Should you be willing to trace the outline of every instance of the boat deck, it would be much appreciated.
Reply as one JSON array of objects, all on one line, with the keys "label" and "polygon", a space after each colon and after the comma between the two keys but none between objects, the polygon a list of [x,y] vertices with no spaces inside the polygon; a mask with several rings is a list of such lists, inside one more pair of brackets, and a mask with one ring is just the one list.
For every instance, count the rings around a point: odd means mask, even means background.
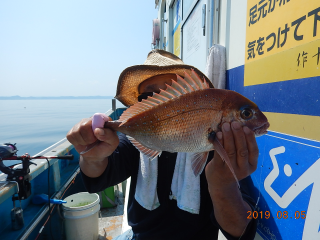
[{"label": "boat deck", "polygon": [[122,233],[122,224],[124,212],[124,204],[119,204],[115,207],[111,208],[107,208],[101,209],[101,214],[99,218],[99,240],[103,240],[107,239],[110,240],[114,238]]},{"label": "boat deck", "polygon": [[104,239],[110,240],[121,234],[126,231],[130,228],[127,222],[127,216],[126,212],[127,206],[127,200],[124,196],[129,196],[129,191],[131,179],[129,178],[123,184],[118,184],[118,188],[115,191],[117,206],[110,208],[105,208],[101,209],[101,213],[99,217],[99,240],[106,240]]}]

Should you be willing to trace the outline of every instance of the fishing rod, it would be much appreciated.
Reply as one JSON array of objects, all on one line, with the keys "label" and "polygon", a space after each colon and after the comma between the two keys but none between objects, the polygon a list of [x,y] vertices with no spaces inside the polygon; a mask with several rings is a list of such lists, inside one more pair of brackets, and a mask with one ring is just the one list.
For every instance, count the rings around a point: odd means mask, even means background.
[{"label": "fishing rod", "polygon": [[[21,200],[25,199],[31,195],[30,172],[30,164],[38,165],[30,160],[37,159],[58,159],[73,160],[73,155],[53,156],[36,156],[32,157],[27,153],[21,156],[17,156],[16,154],[18,150],[15,144],[8,143],[0,144],[0,170],[7,175],[6,181],[16,181],[18,184],[19,193],[18,191],[18,197],[13,197],[17,200]],[[8,167],[3,164],[3,160],[18,160],[22,161],[22,168],[13,168],[16,164],[12,166]]]},{"label": "fishing rod", "polygon": [[[27,152],[25,155],[19,156],[13,156],[5,159],[1,159],[1,155],[0,157],[0,161],[13,160],[22,160],[22,161],[26,159],[27,157],[29,160],[36,159],[58,159],[73,160],[74,155],[70,155],[52,156],[39,156],[31,157]],[[11,169],[15,166],[19,165],[21,163],[17,163],[6,167],[5,165],[0,163],[0,170],[5,173],[7,174],[9,174],[4,171],[9,168]],[[30,162],[30,164],[37,165],[36,163]],[[1,145],[0,147],[1,149]],[[4,165],[4,169],[3,167]]]},{"label": "fishing rod", "polygon": [[[17,156],[16,154],[18,150],[15,144],[5,143],[0,145],[0,170],[7,175],[6,181],[11,182],[17,183],[18,192],[18,196],[13,195],[12,198],[14,208],[11,210],[12,226],[13,230],[17,230],[21,229],[24,225],[23,215],[23,211],[21,207],[21,200],[27,199],[31,195],[30,170],[30,165],[38,165],[30,160],[37,159],[46,159],[48,164],[48,196],[50,196],[50,185],[49,178],[50,164],[48,159],[56,159],[73,160],[74,156],[72,155],[50,156],[36,156],[32,157],[27,153],[21,156]],[[2,161],[9,161],[18,160],[22,162],[22,168],[12,168],[19,164],[15,164],[9,167],[4,165]],[[20,201],[20,207],[15,207],[15,203],[16,199]],[[50,209],[50,205],[49,203],[49,211]]]}]

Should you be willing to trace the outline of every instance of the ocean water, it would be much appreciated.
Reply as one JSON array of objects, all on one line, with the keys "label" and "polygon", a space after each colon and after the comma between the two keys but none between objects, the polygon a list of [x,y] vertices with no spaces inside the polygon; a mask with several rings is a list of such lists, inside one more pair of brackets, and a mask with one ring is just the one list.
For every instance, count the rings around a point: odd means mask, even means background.
[{"label": "ocean water", "polygon": [[[82,119],[92,116],[95,112],[105,112],[112,108],[112,99],[64,99],[44,100],[40,99],[38,100],[0,100],[0,144],[9,142],[12,143],[16,143],[18,150],[17,155],[21,155],[28,153],[32,156],[36,154],[60,140],[64,138],[69,130]],[[121,103],[117,102],[117,107],[124,107]],[[4,161],[5,165],[12,165],[7,163],[9,161]]]}]

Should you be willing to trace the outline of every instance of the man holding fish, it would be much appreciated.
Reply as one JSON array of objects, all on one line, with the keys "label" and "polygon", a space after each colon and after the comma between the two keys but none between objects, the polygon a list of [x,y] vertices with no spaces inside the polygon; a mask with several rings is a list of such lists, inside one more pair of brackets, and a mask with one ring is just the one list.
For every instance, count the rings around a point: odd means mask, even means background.
[{"label": "man holding fish", "polygon": [[256,170],[259,153],[255,137],[264,134],[269,126],[267,119],[254,103],[234,91],[214,89],[209,79],[196,68],[186,65],[176,55],[160,50],[153,50],[143,65],[132,66],[124,70],[119,78],[116,98],[129,108],[121,116],[117,122],[102,114],[96,114],[93,118],[84,119],[70,130],[67,137],[81,155],[80,166],[84,182],[89,192],[98,192],[123,181],[131,176],[131,183],[128,204],[128,223],[133,229],[115,239],[216,239],[219,228],[227,239],[253,239],[256,231],[256,220],[247,218],[250,211],[254,211],[255,202],[248,194],[248,185],[251,180],[248,176]]}]

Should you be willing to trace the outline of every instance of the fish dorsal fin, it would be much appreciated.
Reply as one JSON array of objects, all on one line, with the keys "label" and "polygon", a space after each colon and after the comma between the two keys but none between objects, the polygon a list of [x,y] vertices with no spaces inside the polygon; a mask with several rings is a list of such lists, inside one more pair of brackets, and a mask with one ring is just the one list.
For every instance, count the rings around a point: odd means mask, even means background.
[{"label": "fish dorsal fin", "polygon": [[183,87],[187,92],[191,92],[195,90],[196,89],[193,89],[191,85],[186,81],[178,75],[177,76],[177,83],[179,83],[182,87],[183,85]]},{"label": "fish dorsal fin", "polygon": [[162,152],[160,151],[155,150],[148,148],[144,146],[136,140],[133,138],[127,135],[128,140],[141,152],[145,155],[149,157],[150,160],[152,160],[156,157],[160,155],[161,155]]},{"label": "fish dorsal fin", "polygon": [[160,89],[160,91],[159,95],[163,96],[169,99],[169,100],[175,98],[175,96],[167,91],[162,89]]},{"label": "fish dorsal fin", "polygon": [[118,120],[122,122],[119,126],[123,125],[129,119],[134,116],[151,108],[156,105],[152,105],[149,101],[145,102],[139,102],[139,103],[134,105],[125,111],[123,113]]},{"label": "fish dorsal fin", "polygon": [[157,96],[154,95],[153,97],[148,97],[148,100],[152,102],[157,105],[164,102],[165,100],[162,99],[157,97]]},{"label": "fish dorsal fin", "polygon": [[192,70],[191,75],[192,79],[195,80],[196,84],[201,88],[199,89],[206,89],[206,87],[204,83],[204,81],[203,83],[201,79],[194,70],[193,72]]},{"label": "fish dorsal fin", "polygon": [[171,87],[172,87],[178,91],[182,94],[188,93],[188,91],[182,86],[177,82],[173,80],[172,83]]},{"label": "fish dorsal fin", "polygon": [[[167,89],[164,91],[166,91],[172,94],[173,96],[178,97],[182,95],[180,92],[173,87],[167,84],[166,85]],[[174,80],[171,81],[174,82]]]},{"label": "fish dorsal fin", "polygon": [[160,103],[156,102],[153,102],[149,97],[147,100],[145,99],[142,100],[142,103],[144,103],[152,107],[155,106],[156,106]]},{"label": "fish dorsal fin", "polygon": [[152,108],[153,107],[150,103],[149,105],[149,101],[147,102],[144,98],[140,103],[146,107],[146,109]]},{"label": "fish dorsal fin", "polygon": [[157,94],[159,93],[153,93],[155,94],[151,97],[157,99],[163,102],[165,102],[169,100],[170,100],[170,99],[164,96]]},{"label": "fish dorsal fin", "polygon": [[167,88],[166,90],[160,90],[159,94],[154,93],[153,97],[157,97],[163,99],[165,103],[167,101],[168,101],[173,98],[189,93],[202,89],[209,89],[210,87],[208,83],[207,83],[205,79],[201,80],[201,79],[193,69],[191,71],[191,77],[185,70],[185,75],[184,79],[178,75],[177,76],[177,81],[173,80],[171,86],[170,86],[166,84]]},{"label": "fish dorsal fin", "polygon": [[192,79],[192,77],[186,72],[185,71],[185,76],[184,80],[190,84],[194,90],[199,90],[201,89],[199,85],[196,80]]},{"label": "fish dorsal fin", "polygon": [[176,98],[185,94],[193,92],[198,90],[211,88],[204,78],[202,81],[201,79],[193,69],[191,69],[191,75],[185,71],[184,79],[177,74],[177,80],[172,80],[172,85],[166,85],[167,88],[165,90],[161,89],[159,94],[155,93],[142,101],[135,104],[129,108],[120,116],[119,121],[123,122],[119,126],[124,124],[132,117],[138,114],[146,111],[171,100],[172,99]]}]

